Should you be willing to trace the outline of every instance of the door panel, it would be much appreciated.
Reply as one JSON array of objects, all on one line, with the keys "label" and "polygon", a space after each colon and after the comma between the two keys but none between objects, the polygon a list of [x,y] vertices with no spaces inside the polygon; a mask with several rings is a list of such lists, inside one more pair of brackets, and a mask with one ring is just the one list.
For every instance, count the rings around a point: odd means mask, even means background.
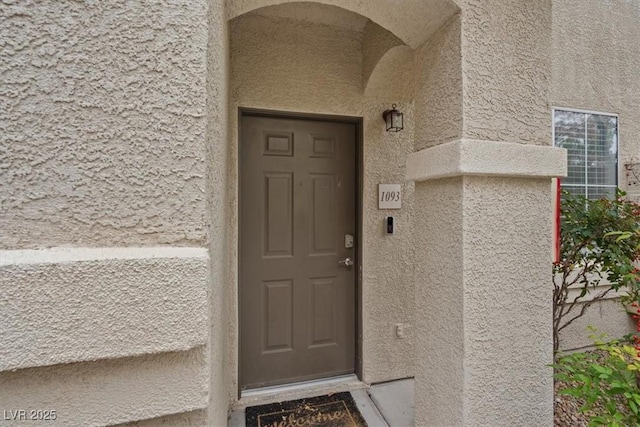
[{"label": "door panel", "polygon": [[310,300],[309,304],[310,310],[310,337],[309,344],[313,347],[332,345],[337,345],[336,338],[337,333],[336,328],[336,324],[333,307],[336,305],[336,278],[334,277],[311,279]]},{"label": "door panel", "polygon": [[355,328],[356,290],[355,269],[338,263],[347,257],[355,258],[356,248],[345,248],[345,234],[355,235],[356,222],[355,153],[356,129],[354,124],[253,116],[243,116],[241,123],[241,153],[240,335],[241,388],[253,388],[355,372]]},{"label": "door panel", "polygon": [[337,251],[335,237],[336,216],[338,209],[335,192],[336,188],[336,178],[334,174],[308,174],[311,181],[311,193],[309,199],[309,213],[311,217],[309,221],[310,228],[309,235],[311,243],[310,248],[310,255],[336,255]]},{"label": "door panel", "polygon": [[280,173],[268,172],[264,174],[264,184],[265,188],[264,198],[265,202],[264,211],[266,218],[264,218],[263,239],[265,243],[264,258],[276,256],[293,256],[293,244],[292,240],[293,234],[293,175],[290,173]]}]

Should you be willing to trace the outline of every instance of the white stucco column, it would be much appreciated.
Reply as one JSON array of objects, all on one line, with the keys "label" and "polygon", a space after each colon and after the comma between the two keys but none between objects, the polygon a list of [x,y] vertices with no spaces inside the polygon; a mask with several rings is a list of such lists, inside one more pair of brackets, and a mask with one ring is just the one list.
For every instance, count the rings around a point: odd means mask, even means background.
[{"label": "white stucco column", "polygon": [[228,177],[229,159],[229,106],[228,102],[229,56],[229,29],[225,17],[225,2],[221,0],[210,0],[208,4],[207,77],[207,150],[208,167],[207,208],[209,224],[209,358],[209,396],[207,420],[207,426],[227,425],[228,404],[237,391],[230,383],[235,367],[235,356],[230,349],[234,345],[228,341],[230,307],[234,296],[229,287],[228,278],[230,274],[228,259],[230,231],[230,218],[228,210],[230,194]]},{"label": "white stucco column", "polygon": [[550,267],[552,242],[550,177],[564,175],[566,170],[566,152],[558,148],[474,140],[458,140],[415,153],[408,158],[407,179],[415,181],[416,285],[416,368],[415,397],[417,426],[551,426],[553,422],[553,399],[552,356]]}]

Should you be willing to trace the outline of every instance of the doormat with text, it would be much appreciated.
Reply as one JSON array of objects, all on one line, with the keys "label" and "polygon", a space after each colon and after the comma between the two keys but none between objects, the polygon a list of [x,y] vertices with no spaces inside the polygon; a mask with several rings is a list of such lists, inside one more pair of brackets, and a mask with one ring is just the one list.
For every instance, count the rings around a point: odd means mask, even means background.
[{"label": "doormat with text", "polygon": [[342,392],[329,395],[250,407],[246,407],[246,427],[304,427],[308,426],[321,427],[368,427],[349,392]]}]

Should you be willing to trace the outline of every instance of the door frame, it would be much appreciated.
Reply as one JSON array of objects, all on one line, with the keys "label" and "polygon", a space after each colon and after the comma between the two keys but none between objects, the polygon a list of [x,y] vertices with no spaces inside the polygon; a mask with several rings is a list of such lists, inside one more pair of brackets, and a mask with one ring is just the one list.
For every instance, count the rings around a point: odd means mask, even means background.
[{"label": "door frame", "polygon": [[[363,160],[363,118],[359,117],[271,110],[243,107],[238,107],[238,122],[237,161],[238,211],[237,218],[241,217],[242,207],[241,203],[242,181],[242,166],[240,153],[242,149],[242,123],[244,117],[253,116],[312,121],[346,123],[354,124],[356,129],[356,148],[354,169],[355,177],[356,203],[356,228],[355,232],[356,252],[354,266],[356,270],[356,279],[355,346],[355,358],[354,363],[356,376],[362,380],[363,365],[362,348],[363,327],[362,275],[363,235],[363,171],[364,167]],[[242,307],[241,296],[242,277],[241,240],[242,232],[241,221],[238,219],[237,232],[237,299],[238,338],[237,343],[237,396],[240,400],[242,391],[241,380],[242,366],[241,362],[242,328],[240,320]]]}]

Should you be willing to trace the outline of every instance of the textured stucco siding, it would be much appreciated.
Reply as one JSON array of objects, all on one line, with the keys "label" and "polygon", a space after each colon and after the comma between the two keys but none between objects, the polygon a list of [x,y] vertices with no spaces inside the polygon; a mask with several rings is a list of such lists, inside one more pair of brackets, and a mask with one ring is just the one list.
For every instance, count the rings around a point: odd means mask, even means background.
[{"label": "textured stucco siding", "polygon": [[[229,27],[225,18],[224,0],[210,0],[208,14],[207,77],[207,141],[208,175],[206,192],[208,196],[207,208],[210,220],[209,235],[209,312],[209,361],[210,365],[208,410],[206,423],[201,423],[210,426],[226,426],[227,420],[229,383],[234,363],[230,361],[228,352],[229,302],[231,285],[228,280],[229,260],[228,232],[228,202],[229,198],[228,171],[229,148],[228,131],[229,127],[228,110]],[[184,419],[170,418],[166,424],[180,426]],[[199,425],[197,417],[187,417],[188,421],[194,423],[185,425]]]},{"label": "textured stucco siding", "polygon": [[[554,0],[553,52],[551,56],[551,0],[424,0],[399,6],[396,0],[321,0],[361,14],[394,33],[395,37],[369,22],[363,33],[352,29],[249,12],[261,6],[289,3],[287,7],[305,7],[290,0],[209,0],[161,2],[89,2],[17,0],[0,5],[0,237],[0,249],[26,249],[57,246],[208,246],[209,257],[108,259],[3,265],[0,281],[0,339],[0,369],[20,369],[0,374],[0,409],[30,407],[57,409],[60,425],[101,425],[147,420],[133,425],[226,425],[227,401],[237,399],[238,353],[238,107],[363,117],[364,124],[363,217],[363,381],[378,382],[416,375],[416,404],[443,418],[417,418],[417,425],[509,425],[548,424],[551,414],[550,272],[539,266],[550,265],[548,180],[475,177],[446,178],[419,184],[404,182],[402,211],[377,210],[377,183],[403,182],[409,153],[463,137],[480,145],[489,141],[551,145],[549,86],[552,77],[551,104],[620,112],[622,141],[640,136],[640,126],[631,114],[639,109],[640,89],[627,62],[640,58],[637,21],[625,21],[639,10],[634,1]],[[398,134],[385,133],[380,113],[396,102],[405,115],[405,130]],[[587,320],[608,318],[613,306],[608,301],[588,313]],[[381,224],[386,214],[397,217],[397,235],[385,235]],[[622,144],[624,158],[640,156],[638,145]],[[407,338],[395,338],[394,324],[405,323]],[[615,12],[612,22],[592,18]],[[589,69],[586,81],[572,80]],[[625,69],[611,74],[611,62]]]},{"label": "textured stucco siding", "polygon": [[275,110],[317,112],[340,114],[353,114],[361,111],[360,100],[362,91],[361,40],[358,32],[347,29],[277,17],[250,14],[231,22],[231,87],[233,100],[241,106],[267,108]]},{"label": "textured stucco siding", "polygon": [[[0,371],[22,368],[170,351],[184,350],[206,344],[208,320],[207,287],[207,252],[201,249],[202,256],[189,258],[109,259],[73,262],[65,261],[66,254],[48,263],[19,263],[4,265],[0,267],[0,357]],[[76,248],[73,252],[84,251]]]},{"label": "textured stucco siding", "polygon": [[416,287],[415,296],[417,304],[427,303],[423,308],[415,311],[416,360],[415,391],[416,426],[436,425],[463,425],[463,413],[458,409],[464,406],[465,376],[463,364],[464,346],[463,261],[462,208],[463,196],[462,177],[415,183],[415,246],[423,250],[416,252],[415,260]]},{"label": "textured stucco siding", "polygon": [[[630,197],[637,200],[640,196],[640,186],[628,185],[629,181],[625,168],[627,163],[640,163],[640,81],[637,74],[640,69],[640,3],[632,0],[553,0],[552,75],[550,94],[550,106],[589,110],[619,115],[619,146],[618,185],[629,192]],[[561,348],[570,349],[582,347],[592,344],[586,326],[593,326],[607,333],[611,338],[618,338],[635,330],[629,316],[623,312],[620,303],[612,299],[590,307],[585,316],[566,329],[561,336]]]},{"label": "textured stucco siding", "polygon": [[567,151],[561,148],[508,143],[506,142],[460,139],[416,152],[410,155],[407,162],[407,179],[416,180],[424,180],[463,175],[471,175],[494,176],[507,175],[513,177],[547,177],[551,178],[567,175]]},{"label": "textured stucco siding", "polygon": [[[460,16],[452,19],[419,51],[416,98],[416,122],[420,124],[428,113],[437,117],[437,125],[427,122],[416,126],[416,148],[420,151],[409,158],[408,178],[427,181],[415,183],[414,211],[416,295],[416,323],[416,425],[553,425],[553,391],[551,325],[551,199],[549,177],[566,172],[566,153],[545,147],[536,153],[524,144],[551,146],[551,125],[548,97],[550,74],[551,0],[533,2],[462,0]],[[425,78],[435,83],[420,83]],[[442,49],[449,45],[451,54]]]},{"label": "textured stucco siding", "polygon": [[[127,358],[35,368],[0,373],[0,410],[32,409],[55,410],[57,419],[53,421],[33,421],[3,422],[2,425],[28,426],[95,427],[122,423],[134,420],[142,420],[207,408],[208,374],[205,349],[200,347],[184,352],[166,353]],[[193,425],[208,425],[201,423]]]},{"label": "textured stucco siding", "polygon": [[458,138],[462,135],[463,104],[461,56],[460,43],[460,17],[456,16],[436,32],[432,38],[416,51],[416,68],[415,73],[412,77],[415,81],[415,93],[416,117],[421,119],[416,120],[415,149],[419,150]]},{"label": "textured stucco siding", "polygon": [[362,35],[362,68],[363,86],[366,88],[369,78],[377,66],[382,57],[392,48],[398,46],[404,46],[403,42],[390,32],[370,21],[367,21],[364,27]]},{"label": "textured stucco siding", "polygon": [[40,1],[3,2],[0,8],[0,156],[0,248],[9,249],[65,245],[88,246],[169,244],[186,246],[203,245],[206,239],[205,195],[205,136],[207,3],[203,0],[184,2],[87,2],[48,0]]},{"label": "textured stucco siding", "polygon": [[552,307],[550,303],[552,294],[549,278],[551,258],[551,198],[548,179],[525,179],[465,176],[463,184],[464,197],[463,222],[464,281],[465,285],[463,308],[468,321],[464,332],[466,379],[467,387],[472,392],[465,395],[470,415],[466,425],[521,426],[537,426],[550,425],[552,419],[553,379],[548,364],[552,363],[551,320]]},{"label": "textured stucco siding", "polygon": [[210,426],[224,426],[227,424],[219,423],[207,424],[207,410],[197,410],[194,411],[166,416],[127,423],[119,424],[113,427],[179,427]]},{"label": "textured stucco siding", "polygon": [[539,266],[550,265],[551,198],[548,179],[517,179],[506,177],[463,176],[415,183],[415,202],[416,264],[416,305],[426,307],[416,310],[416,425],[526,425],[535,426],[552,424],[553,379],[548,364],[552,362],[551,329],[551,288],[548,284],[548,271]]},{"label": "textured stucco siding", "polygon": [[[619,114],[619,163],[618,167],[619,185],[624,189],[640,194],[636,188],[627,188],[627,178],[624,167],[625,163],[640,163],[640,119],[640,80],[637,73],[640,68],[640,3],[632,0],[553,0],[553,32],[551,106],[573,108]],[[606,17],[606,19],[594,19],[594,17]]]},{"label": "textured stucco siding", "polygon": [[472,139],[502,141],[544,145],[551,145],[550,111],[548,104],[548,93],[551,74],[549,53],[551,48],[551,0],[522,1],[518,0],[461,0],[462,34],[461,38],[464,103],[463,137]]},{"label": "textured stucco siding", "polygon": [[[449,18],[455,14],[459,9],[458,3],[462,3],[462,0],[425,0],[405,2],[400,6],[395,0],[369,0],[365,2],[361,0],[317,0],[318,3],[336,6],[359,14],[368,18],[375,23],[390,31],[402,40],[406,44],[414,48],[418,47],[442,25]],[[296,2],[300,0],[227,0],[227,17],[232,19],[262,7],[286,3]]]},{"label": "textured stucco siding", "polygon": [[[636,332],[636,326],[630,314],[628,314],[619,299],[607,299],[594,304],[586,310],[585,314],[570,325],[560,333],[560,349],[566,351],[574,350],[594,346],[594,340],[588,337],[593,334],[588,328],[593,327],[597,329],[597,334],[604,333],[609,339],[620,339],[629,333]],[[574,310],[581,310],[580,305]]]},{"label": "textured stucco siding", "polygon": [[[215,172],[226,167],[220,148],[209,150],[208,146],[226,147],[225,58],[224,38],[226,30],[222,0],[151,2],[36,1],[20,0],[0,4],[0,249],[5,249],[0,278],[0,369],[20,369],[0,374],[0,401],[2,408],[49,408],[58,410],[58,425],[104,425],[158,417],[206,408],[216,399],[202,424],[226,424],[226,386],[220,375],[226,349],[223,301],[224,232],[223,219],[211,234],[208,205],[224,206],[223,199],[211,201],[209,194],[224,195],[225,183]],[[14,250],[52,248],[49,255],[34,255],[33,259],[16,257]],[[215,325],[210,325],[210,297],[215,304]],[[199,254],[173,256],[175,251],[195,251]],[[212,377],[219,386],[208,394]],[[75,253],[70,259],[60,259],[60,253]],[[175,415],[176,419],[197,419]]]},{"label": "textured stucco siding", "polygon": [[[407,155],[413,151],[415,119],[413,93],[414,52],[408,46],[397,46],[386,52],[378,62],[368,81],[363,101],[364,147],[364,160],[362,197],[363,206],[362,324],[363,334],[362,344],[363,381],[372,383],[407,377],[414,375],[414,313],[415,309],[414,290],[414,250],[413,210],[414,184],[404,180]],[[378,187],[379,183],[402,183],[402,210],[378,210]],[[404,113],[404,129],[397,133],[385,132],[381,112],[389,108],[392,101]],[[395,235],[387,235],[384,228],[384,220],[387,215],[395,218]],[[395,328],[396,323],[403,323],[405,338],[397,338]]]}]

